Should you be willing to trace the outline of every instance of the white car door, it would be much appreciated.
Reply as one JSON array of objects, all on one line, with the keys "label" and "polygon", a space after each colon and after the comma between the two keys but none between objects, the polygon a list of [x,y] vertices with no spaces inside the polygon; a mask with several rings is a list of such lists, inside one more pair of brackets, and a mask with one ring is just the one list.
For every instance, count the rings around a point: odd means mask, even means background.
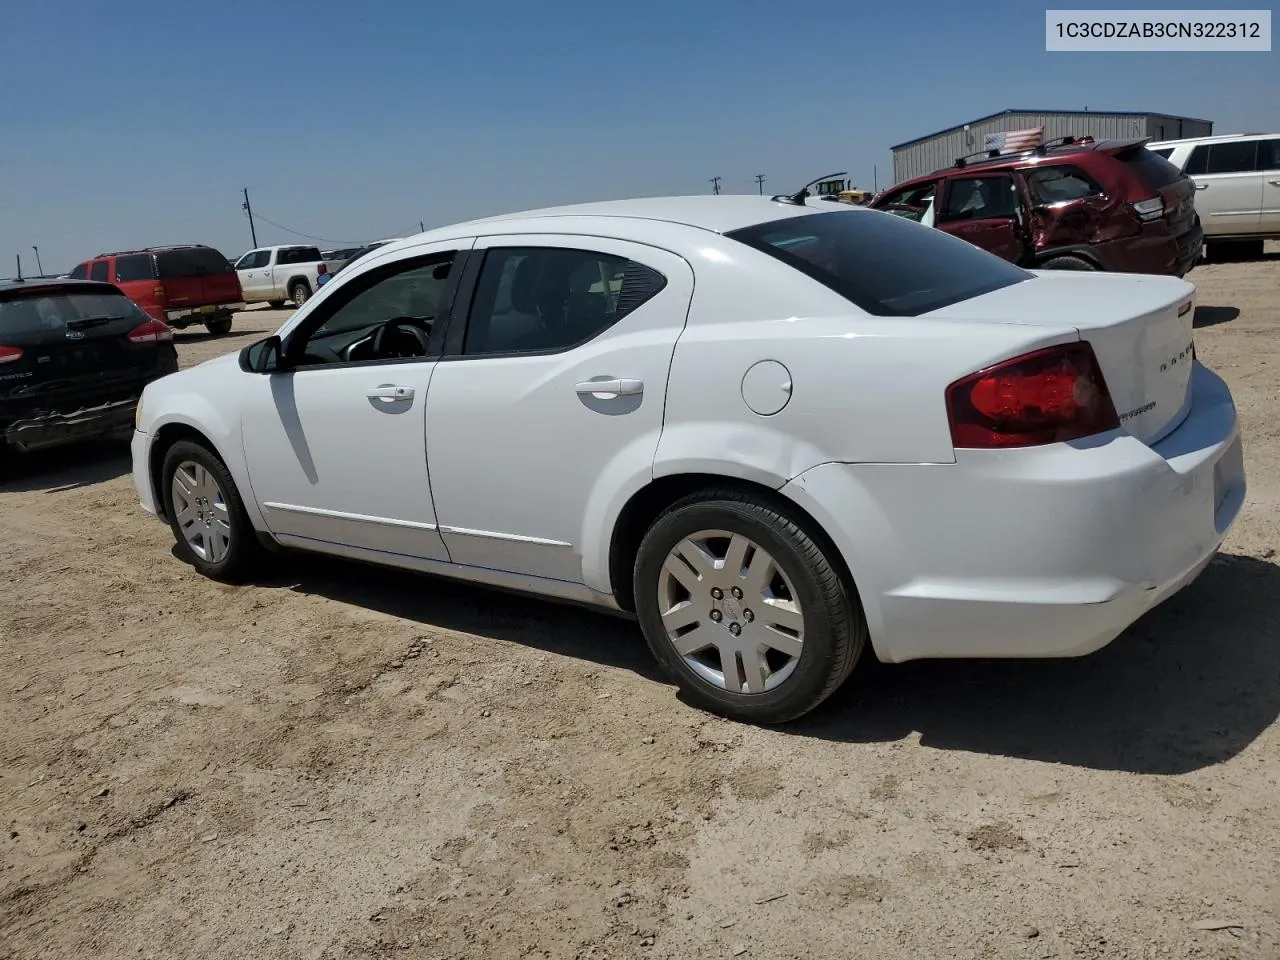
[{"label": "white car door", "polygon": [[1260,231],[1263,201],[1264,175],[1257,170],[1256,160],[1259,141],[1243,140],[1196,145],[1187,162],[1186,172],[1196,183],[1195,206],[1206,236],[1248,236]]},{"label": "white car door", "polygon": [[1280,137],[1259,142],[1258,165],[1263,181],[1263,201],[1260,228],[1261,232],[1273,235],[1280,235]]},{"label": "white car door", "polygon": [[599,504],[596,491],[613,490],[639,471],[650,471],[662,427],[666,384],[674,347],[684,327],[693,291],[693,270],[683,258],[651,246],[595,237],[536,235],[479,238],[473,256],[485,255],[472,283],[464,280],[457,302],[471,304],[464,323],[461,305],[451,325],[444,356],[433,376],[427,408],[427,447],[439,524],[453,563],[581,584],[584,516]]},{"label": "white car door", "polygon": [[242,427],[244,447],[253,492],[271,532],[285,544],[394,562],[414,559],[448,559],[436,522],[424,447],[425,409],[429,385],[445,330],[435,325],[437,315],[448,310],[455,288],[457,251],[471,246],[466,243],[424,245],[389,263],[376,265],[351,278],[285,335],[285,369],[250,377]]},{"label": "white car door", "polygon": [[263,300],[271,298],[270,250],[252,250],[243,255],[237,263],[235,268],[240,281],[242,292],[246,300]]}]

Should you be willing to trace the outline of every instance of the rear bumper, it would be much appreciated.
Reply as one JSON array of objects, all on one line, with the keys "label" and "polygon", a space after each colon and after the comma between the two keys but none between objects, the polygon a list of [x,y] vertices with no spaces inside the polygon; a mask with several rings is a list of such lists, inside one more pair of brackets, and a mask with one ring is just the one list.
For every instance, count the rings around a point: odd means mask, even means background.
[{"label": "rear bumper", "polygon": [[234,313],[245,309],[245,304],[241,302],[203,306],[163,311],[163,321],[175,327],[182,327],[205,323],[222,319],[229,319]]},{"label": "rear bumper", "polygon": [[14,421],[5,428],[4,439],[7,445],[22,452],[30,452],[115,435],[132,429],[138,400],[134,398],[80,409],[71,413],[51,413]]},{"label": "rear bumper", "polygon": [[1241,438],[1229,389],[1219,377],[1197,363],[1193,375],[1193,408],[1179,428],[1153,447],[1127,435],[1109,434],[1096,441],[1011,451],[959,451],[956,464],[826,464],[809,470],[782,488],[821,522],[845,557],[857,585],[878,657],[888,661],[956,657],[1056,657],[1084,655],[1106,645],[1139,617],[1195,579],[1211,559],[1243,505],[1246,487]]}]

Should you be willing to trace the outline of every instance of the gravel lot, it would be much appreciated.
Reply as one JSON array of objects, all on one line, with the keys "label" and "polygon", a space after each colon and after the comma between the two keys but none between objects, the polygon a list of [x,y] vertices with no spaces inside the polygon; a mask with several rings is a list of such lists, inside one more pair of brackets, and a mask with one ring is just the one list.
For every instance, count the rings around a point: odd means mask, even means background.
[{"label": "gravel lot", "polygon": [[[327,560],[285,559],[263,583],[236,589],[204,581],[172,557],[169,530],[140,514],[120,445],[45,456],[10,469],[0,482],[0,575],[6,584],[0,621],[0,957],[313,958],[721,957],[1024,958],[1280,958],[1280,653],[1280,389],[1280,246],[1263,261],[1199,267],[1198,354],[1231,382],[1243,418],[1251,492],[1240,523],[1203,577],[1099,654],[1070,662],[867,664],[830,703],[796,727],[767,731],[716,720],[685,706],[656,674],[634,624],[590,612]],[[286,314],[256,311],[240,315],[230,338],[178,335],[185,365],[234,349],[274,329]]]}]

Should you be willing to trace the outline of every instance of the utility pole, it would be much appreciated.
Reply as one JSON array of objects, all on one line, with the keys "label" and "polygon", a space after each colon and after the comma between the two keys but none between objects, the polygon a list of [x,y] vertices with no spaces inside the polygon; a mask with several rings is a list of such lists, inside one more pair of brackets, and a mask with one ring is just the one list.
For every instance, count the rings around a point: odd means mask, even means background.
[{"label": "utility pole", "polygon": [[16,255],[17,263],[17,275],[16,279],[20,281],[23,280],[22,272],[21,259],[20,254]]},{"label": "utility pole", "polygon": [[35,254],[39,274],[42,276],[44,275],[43,267],[39,257],[38,246],[33,245],[33,250]]},{"label": "utility pole", "polygon": [[243,199],[242,209],[246,212],[248,216],[251,233],[252,247],[257,248],[256,233],[247,188],[243,189]]},{"label": "utility pole", "polygon": [[425,232],[425,228],[424,223],[421,219],[419,222],[420,230],[420,232]]},{"label": "utility pole", "polygon": [[754,177],[757,183],[759,195],[763,195],[763,183],[766,179],[766,176],[762,174],[758,174]]},{"label": "utility pole", "polygon": [[878,192],[878,169],[876,165],[873,165],[873,192]]},{"label": "utility pole", "polygon": [[721,177],[716,176],[709,179],[713,186],[713,195],[720,195],[720,183]]}]

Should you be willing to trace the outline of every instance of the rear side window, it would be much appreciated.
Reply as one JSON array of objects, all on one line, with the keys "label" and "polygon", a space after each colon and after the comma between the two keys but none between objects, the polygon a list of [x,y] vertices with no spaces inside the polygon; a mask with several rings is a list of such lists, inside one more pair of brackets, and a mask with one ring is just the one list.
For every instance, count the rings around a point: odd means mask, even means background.
[{"label": "rear side window", "polygon": [[1103,194],[1102,189],[1077,167],[1062,165],[1036,168],[1027,174],[1027,181],[1037,201],[1042,203],[1049,204],[1071,201]]},{"label": "rear side window", "polygon": [[162,279],[173,279],[208,276],[228,273],[232,271],[231,265],[222,254],[213,248],[198,247],[196,248],[170,250],[158,252],[155,256],[158,275]]},{"label": "rear side window", "polygon": [[1177,182],[1183,175],[1176,165],[1170,162],[1163,156],[1144,147],[1139,147],[1132,150],[1125,151],[1116,155],[1116,159],[1125,164],[1149,190],[1158,191]]},{"label": "rear side window", "polygon": [[312,247],[293,247],[289,248],[283,248],[278,251],[277,264],[286,265],[321,261],[322,257],[318,248]]},{"label": "rear side window", "polygon": [[119,256],[116,261],[116,282],[151,280],[155,278],[155,270],[151,255],[147,254]]},{"label": "rear side window", "polygon": [[847,211],[793,217],[729,232],[730,237],[778,259],[824,285],[875,316],[915,316],[1027,280],[1032,274],[960,238],[878,211]]},{"label": "rear side window", "polygon": [[90,318],[137,318],[140,322],[146,319],[140,308],[122,294],[114,292],[69,292],[54,290],[45,293],[35,292],[0,302],[0,335],[27,335],[44,333],[62,333],[70,321]]},{"label": "rear side window", "polygon": [[104,260],[92,262],[90,269],[89,279],[96,281],[106,282],[108,279],[108,262]]}]

